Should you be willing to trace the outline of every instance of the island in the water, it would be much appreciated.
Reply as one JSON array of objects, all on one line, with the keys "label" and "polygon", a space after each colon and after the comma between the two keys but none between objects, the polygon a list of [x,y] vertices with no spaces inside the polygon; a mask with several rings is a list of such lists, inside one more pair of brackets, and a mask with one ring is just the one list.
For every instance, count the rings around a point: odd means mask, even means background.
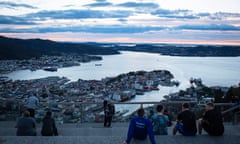
[{"label": "island in the water", "polygon": [[[86,113],[91,113],[95,115],[99,114],[99,110],[102,110],[102,104],[103,100],[109,100],[113,102],[121,102],[129,100],[133,98],[138,95],[142,95],[147,92],[159,90],[158,85],[169,86],[178,86],[180,82],[173,80],[174,76],[168,71],[164,70],[155,70],[149,72],[145,71],[141,71],[131,72],[123,74],[113,77],[107,77],[101,80],[81,80],[70,82],[67,78],[63,77],[49,77],[40,79],[28,80],[16,80],[16,81],[4,79],[0,79],[0,113],[6,116],[10,113],[18,115],[19,114],[19,110],[23,110],[26,102],[29,96],[34,94],[38,96],[41,104],[38,109],[39,115],[35,118],[41,118],[41,113],[47,108],[52,110],[59,114],[60,119],[64,119],[65,122],[73,121],[77,121],[82,110],[81,111],[80,103],[90,103],[84,106]],[[96,103],[101,103],[101,105],[96,105]],[[66,119],[70,114],[72,116]],[[85,120],[89,119],[87,116]],[[9,119],[5,117],[4,119]]]}]

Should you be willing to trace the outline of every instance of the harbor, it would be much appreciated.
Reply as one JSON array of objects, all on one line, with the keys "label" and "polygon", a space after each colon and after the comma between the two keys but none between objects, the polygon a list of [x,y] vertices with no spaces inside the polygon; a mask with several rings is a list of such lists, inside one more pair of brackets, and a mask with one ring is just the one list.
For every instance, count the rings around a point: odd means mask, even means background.
[{"label": "harbor", "polygon": [[[1,77],[1,107],[2,112],[1,120],[14,119],[20,114],[19,107],[23,106],[29,96],[36,92],[40,100],[41,105],[37,111],[37,117],[42,118],[44,113],[47,108],[51,108],[55,113],[59,123],[66,122],[78,122],[83,109],[89,117],[83,121],[94,121],[96,116],[96,120],[102,120],[95,114],[102,115],[101,105],[91,104],[81,107],[79,103],[85,103],[89,102],[102,104],[103,99],[119,102],[159,102],[163,100],[176,100],[181,101],[191,99],[195,101],[202,96],[206,99],[213,95],[209,95],[202,94],[202,90],[196,91],[192,90],[190,81],[192,77],[198,78],[201,77],[203,84],[207,87],[215,87],[219,86],[225,94],[232,85],[238,86],[238,75],[236,72],[239,68],[239,58],[187,58],[159,56],[155,54],[128,52],[122,52],[122,55],[104,56],[100,66],[94,66],[101,61],[82,63],[78,66],[64,68],[60,68],[55,72],[47,72],[40,70],[29,72],[29,70],[19,71],[15,71]],[[137,109],[140,105],[116,105],[117,110],[117,114],[122,116],[129,115]],[[215,71],[221,71],[221,73],[216,73],[213,71],[206,72],[205,69],[215,69]],[[222,71],[222,66],[230,68]],[[125,64],[119,65],[115,65],[120,62]],[[91,113],[94,108],[95,113]],[[197,68],[198,73],[194,72]],[[152,106],[150,104],[143,106]],[[10,67],[12,65],[4,65]],[[225,65],[222,64],[223,60]]]},{"label": "harbor", "polygon": [[[86,115],[85,117],[85,121],[88,121],[88,119],[95,119],[95,121],[99,121],[97,114],[101,113],[103,109],[102,104],[103,100],[108,100],[112,102],[122,102],[130,100],[138,96],[137,91],[144,93],[157,90],[158,85],[169,85],[169,87],[174,85],[177,86],[178,82],[171,80],[175,77],[168,71],[164,70],[156,70],[148,72],[144,71],[131,72],[124,74],[119,75],[115,77],[108,77],[101,80],[83,80],[79,79],[78,81],[72,82],[65,77],[49,77],[40,79],[17,81],[10,80],[6,80],[2,79],[0,86],[0,100],[1,104],[6,111],[6,112],[15,111],[19,109],[23,110],[26,102],[29,96],[36,94],[39,99],[41,104],[38,110],[37,109],[36,119],[40,119],[43,115],[46,109],[49,109],[55,112],[57,118],[56,119],[62,122],[77,122],[83,111]],[[86,105],[83,107],[77,103],[101,103],[101,105],[92,104]],[[127,112],[126,110],[121,110],[123,111],[118,111],[118,115],[120,116]],[[151,89],[147,88],[145,87],[150,87]]]},{"label": "harbor", "polygon": [[80,63],[84,63],[92,61],[97,61],[102,60],[102,57],[98,56],[83,55],[71,54],[61,54],[63,55],[55,56],[49,56],[45,55],[39,58],[33,58],[26,60],[1,60],[0,63],[0,74],[5,74],[10,73],[15,71],[24,70],[28,70],[32,71],[43,70],[52,72],[56,72],[58,68],[71,67],[76,66],[80,66]]}]

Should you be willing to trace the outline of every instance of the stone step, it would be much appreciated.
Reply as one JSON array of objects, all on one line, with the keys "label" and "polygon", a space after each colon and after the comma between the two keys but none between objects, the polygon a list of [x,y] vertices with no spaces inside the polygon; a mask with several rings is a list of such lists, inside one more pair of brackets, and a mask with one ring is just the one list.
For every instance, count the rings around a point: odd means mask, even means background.
[{"label": "stone step", "polygon": [[[121,135],[123,131],[127,131],[128,125],[128,123],[115,123],[109,128],[105,128],[102,123],[85,123],[81,124],[67,124],[57,125],[59,135],[64,136],[86,136],[90,135],[105,136],[111,135],[112,136],[119,136]],[[17,129],[15,127],[16,123],[12,122],[0,122],[0,136],[14,136],[16,135],[16,131]],[[37,124],[37,135],[41,135],[41,124]]]},{"label": "stone step", "polygon": [[[116,136],[87,136],[89,137],[83,136],[67,136],[45,137],[39,136],[33,137],[29,137],[23,136],[25,137],[11,136],[0,136],[0,144],[18,144],[16,143],[23,144],[121,144],[125,138],[126,137]],[[197,136],[191,137],[185,137],[180,135],[174,136],[169,135],[167,136],[155,136],[156,143],[159,144],[239,144],[239,137],[240,135],[226,135],[219,137],[213,137],[206,135]],[[143,141],[132,140],[130,144],[150,144],[150,141],[147,139]]]},{"label": "stone step", "polygon": [[[111,125],[113,126],[109,128],[103,127],[101,123],[84,123],[80,125],[74,124],[67,124],[57,125],[58,131],[59,131],[59,135],[64,136],[89,136],[93,135],[100,136],[121,136],[126,135],[128,128],[128,123],[115,123]],[[16,129],[13,124],[7,123],[9,124],[3,125],[1,125],[0,130],[0,136],[15,136],[16,134]],[[239,127],[240,129],[240,125],[235,125],[225,124],[225,134],[232,134],[232,132],[236,133],[240,133],[240,131],[236,131]],[[38,124],[37,127],[37,134],[40,135],[41,128],[41,124]],[[168,127],[168,131],[170,135],[173,127]]]},{"label": "stone step", "polygon": [[[58,128],[59,135],[64,136],[89,136],[93,135],[102,136],[121,136],[127,132],[127,128],[123,127],[116,127],[114,128]],[[15,136],[16,134],[16,128],[0,128],[0,136]],[[37,135],[41,135],[41,128],[37,128]]]},{"label": "stone step", "polygon": [[[8,122],[4,123],[0,122],[0,144],[14,144],[18,143],[27,144],[77,144],[81,143],[84,144],[120,144],[126,138],[128,126],[128,123],[113,123],[111,128],[104,128],[101,123],[94,123],[72,124],[66,124],[58,125],[60,135],[53,137],[45,137],[40,135],[41,124],[37,124],[38,136],[33,137],[29,136],[25,136],[21,137],[16,135],[16,128],[14,128],[14,122]],[[225,124],[225,131],[224,136],[218,137],[213,137],[209,136],[204,132],[203,135],[198,135],[194,137],[186,137],[179,135],[173,136],[171,132],[172,132],[172,127],[169,127],[169,135],[165,136],[155,136],[157,143],[168,144],[198,144],[202,143],[209,144],[240,144],[239,140],[240,136],[240,125],[233,125]],[[133,140],[130,144],[150,144],[149,140],[139,141]]]}]

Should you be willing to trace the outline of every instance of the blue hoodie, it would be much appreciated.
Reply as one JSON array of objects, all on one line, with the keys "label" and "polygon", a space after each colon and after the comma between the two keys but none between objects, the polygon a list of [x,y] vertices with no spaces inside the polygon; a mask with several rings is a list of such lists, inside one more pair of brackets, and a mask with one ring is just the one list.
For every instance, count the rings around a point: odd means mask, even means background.
[{"label": "blue hoodie", "polygon": [[142,140],[146,139],[147,135],[149,135],[149,138],[151,142],[151,144],[156,144],[154,137],[152,125],[151,121],[149,119],[141,117],[136,117],[132,118],[129,126],[127,138],[126,142],[129,144],[131,140],[132,136],[135,139]]}]

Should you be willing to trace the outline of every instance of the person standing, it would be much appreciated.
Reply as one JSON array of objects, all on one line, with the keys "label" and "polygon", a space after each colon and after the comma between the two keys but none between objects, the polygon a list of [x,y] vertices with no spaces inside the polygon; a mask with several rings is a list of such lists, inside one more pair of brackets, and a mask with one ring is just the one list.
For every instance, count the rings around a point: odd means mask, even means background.
[{"label": "person standing", "polygon": [[115,113],[115,106],[107,101],[104,101],[104,127],[111,127],[112,118]]},{"label": "person standing", "polygon": [[157,135],[168,135],[168,130],[167,132],[168,128],[167,129],[169,121],[169,120],[167,115],[163,114],[164,113],[164,109],[162,105],[158,105],[156,109],[157,109],[157,114],[155,114],[152,116],[153,130],[154,134]]},{"label": "person standing", "polygon": [[28,99],[27,104],[26,106],[29,112],[30,112],[30,116],[34,118],[35,114],[35,110],[38,106],[39,104],[39,100],[36,95],[36,93],[33,94],[35,95],[31,95]]},{"label": "person standing", "polygon": [[58,135],[58,131],[56,126],[54,118],[52,118],[52,113],[51,111],[47,111],[46,115],[45,116],[42,121],[42,127],[41,132],[42,136],[56,136]]},{"label": "person standing", "polygon": [[19,136],[36,136],[36,124],[33,118],[31,116],[30,118],[30,113],[29,111],[25,111],[23,114],[23,117],[22,117],[18,119],[16,127],[17,129],[16,135]]},{"label": "person standing", "polygon": [[205,105],[205,107],[206,111],[202,118],[199,121],[199,126],[198,124],[199,132],[200,136],[202,133],[202,129],[204,129],[209,135],[214,136],[219,136],[223,135],[224,131],[224,128],[222,114],[217,110],[215,108],[214,104],[211,102],[210,102]]},{"label": "person standing", "polygon": [[151,142],[151,144],[156,144],[153,132],[152,124],[150,119],[146,118],[144,118],[144,115],[145,113],[143,108],[141,108],[137,110],[138,116],[135,117],[131,119],[130,124],[128,130],[127,139],[121,144],[130,144],[131,139],[133,138],[137,140],[145,140],[147,137],[148,134]]},{"label": "person standing", "polygon": [[173,135],[176,135],[177,131],[178,132],[185,136],[195,136],[197,132],[196,122],[196,118],[195,114],[191,111],[190,112],[189,105],[188,103],[183,103],[182,107],[182,111],[179,115],[178,113],[177,122],[173,129]]}]

